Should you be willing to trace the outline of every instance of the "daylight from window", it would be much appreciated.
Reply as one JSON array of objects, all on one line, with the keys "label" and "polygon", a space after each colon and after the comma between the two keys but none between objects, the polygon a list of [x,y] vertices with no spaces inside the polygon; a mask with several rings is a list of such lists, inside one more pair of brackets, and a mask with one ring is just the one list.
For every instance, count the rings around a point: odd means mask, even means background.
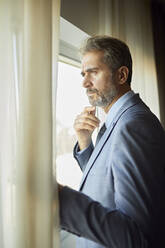
[{"label": "daylight from window", "polygon": [[75,144],[76,140],[76,136],[73,127],[74,121],[76,116],[82,111],[84,107],[89,105],[89,103],[85,91],[82,86],[82,77],[80,73],[82,71],[78,68],[61,62],[59,62],[58,83],[57,92],[56,125],[56,135],[57,149],[56,154],[57,152],[56,163],[56,169],[57,181],[62,184],[67,185],[75,189],[78,189],[82,174],[76,161],[73,157],[73,148]]}]

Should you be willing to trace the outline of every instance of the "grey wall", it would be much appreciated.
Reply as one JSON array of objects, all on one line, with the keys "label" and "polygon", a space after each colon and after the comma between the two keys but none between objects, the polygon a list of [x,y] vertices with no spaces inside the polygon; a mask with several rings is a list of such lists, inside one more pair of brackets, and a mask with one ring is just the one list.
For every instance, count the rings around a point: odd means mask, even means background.
[{"label": "grey wall", "polygon": [[99,20],[98,22],[99,8],[99,0],[61,0],[61,16],[88,34],[91,35],[97,34],[98,30]]}]

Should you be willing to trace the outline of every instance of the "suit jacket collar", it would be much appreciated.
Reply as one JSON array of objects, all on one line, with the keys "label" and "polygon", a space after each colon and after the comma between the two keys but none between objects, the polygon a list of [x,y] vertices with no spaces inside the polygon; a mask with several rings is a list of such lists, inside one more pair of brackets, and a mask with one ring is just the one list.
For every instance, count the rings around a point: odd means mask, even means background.
[{"label": "suit jacket collar", "polygon": [[107,129],[97,145],[94,149],[88,162],[81,181],[79,190],[81,190],[89,172],[104,146],[104,145],[108,139],[111,134],[113,129],[123,113],[133,106],[141,102],[142,103],[144,104],[141,99],[140,100],[139,94],[134,94],[131,98],[126,101],[124,105],[120,108],[114,117],[110,125]]},{"label": "suit jacket collar", "polygon": [[123,106],[134,94],[135,96],[135,93],[131,90],[129,91],[120,97],[111,107],[107,114],[106,121],[105,121],[107,129],[111,124],[111,123],[116,115],[116,114]]}]

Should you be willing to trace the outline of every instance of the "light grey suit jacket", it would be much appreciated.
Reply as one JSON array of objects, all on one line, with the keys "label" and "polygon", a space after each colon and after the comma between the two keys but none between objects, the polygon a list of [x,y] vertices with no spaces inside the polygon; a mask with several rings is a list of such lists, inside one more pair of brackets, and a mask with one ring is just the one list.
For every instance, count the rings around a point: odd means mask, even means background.
[{"label": "light grey suit jacket", "polygon": [[[83,172],[83,176],[79,190],[85,194],[83,194],[69,190],[70,200],[66,197],[60,197],[61,209],[61,226],[67,230],[85,238],[79,238],[77,245],[78,248],[93,248],[112,247],[110,248],[161,247],[160,242],[164,240],[165,232],[163,226],[165,219],[165,135],[164,131],[155,115],[149,109],[136,94],[128,100],[118,112],[110,125],[95,148],[92,143],[80,156],[77,152],[78,150],[78,145],[75,146],[74,155],[78,162]],[[101,203],[100,206],[97,202]]]}]

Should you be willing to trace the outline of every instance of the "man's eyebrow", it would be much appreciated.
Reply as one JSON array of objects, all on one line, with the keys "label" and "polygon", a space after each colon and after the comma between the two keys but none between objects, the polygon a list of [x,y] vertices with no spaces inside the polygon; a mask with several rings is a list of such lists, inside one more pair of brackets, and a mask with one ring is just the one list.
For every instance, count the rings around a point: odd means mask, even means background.
[{"label": "man's eyebrow", "polygon": [[85,72],[89,72],[100,69],[97,67],[91,67],[93,68],[88,68],[84,73],[82,70],[81,75],[84,76],[85,74]]}]

